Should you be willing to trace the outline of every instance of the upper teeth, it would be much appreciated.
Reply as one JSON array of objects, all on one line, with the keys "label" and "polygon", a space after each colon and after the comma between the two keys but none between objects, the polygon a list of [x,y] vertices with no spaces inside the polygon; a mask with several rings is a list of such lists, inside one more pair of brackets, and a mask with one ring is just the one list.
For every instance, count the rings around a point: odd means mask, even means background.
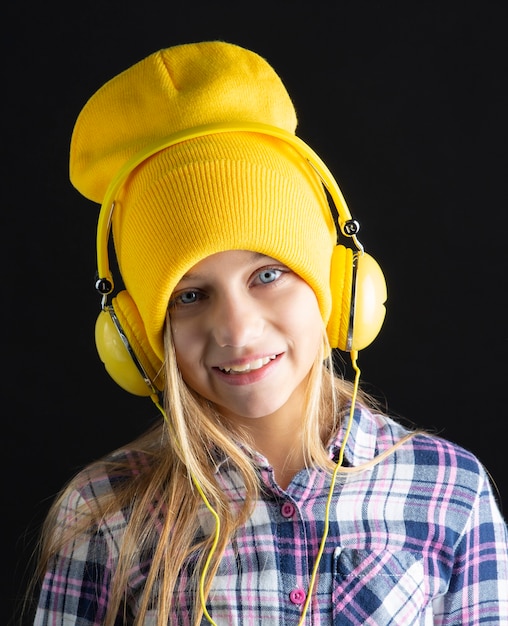
[{"label": "upper teeth", "polygon": [[235,372],[245,372],[259,369],[268,363],[276,358],[276,355],[260,358],[248,363],[236,365],[221,367],[220,369],[228,373],[232,371]]}]

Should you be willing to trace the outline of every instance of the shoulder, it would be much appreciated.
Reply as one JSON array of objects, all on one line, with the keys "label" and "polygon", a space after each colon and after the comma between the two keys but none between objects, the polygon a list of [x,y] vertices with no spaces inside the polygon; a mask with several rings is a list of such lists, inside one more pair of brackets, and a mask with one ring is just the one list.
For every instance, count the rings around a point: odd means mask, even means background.
[{"label": "shoulder", "polygon": [[403,439],[408,441],[412,445],[404,448],[414,454],[418,454],[420,460],[425,463],[426,461],[430,464],[439,464],[445,462],[461,465],[475,472],[481,471],[482,464],[473,452],[450,440],[442,437],[430,431],[416,427],[412,428],[405,425],[395,418],[379,413],[366,410],[361,411],[361,420],[369,424],[369,430],[375,432],[376,440],[379,451],[387,449]]},{"label": "shoulder", "polygon": [[378,434],[377,454],[386,453],[393,448],[393,462],[402,471],[406,470],[411,473],[414,484],[431,493],[436,500],[457,501],[472,507],[482,498],[493,499],[493,493],[491,479],[484,465],[473,452],[454,442],[432,433],[421,430],[411,430],[389,417],[381,415],[372,415],[371,419],[375,421]]},{"label": "shoulder", "polygon": [[362,464],[355,470],[370,469],[372,473],[365,476],[368,482],[367,489],[375,490],[389,485],[390,497],[398,498],[399,502],[404,502],[404,506],[410,517],[427,519],[440,524],[445,520],[445,527],[460,537],[466,529],[481,528],[484,534],[488,528],[495,528],[506,543],[506,524],[502,516],[494,485],[485,467],[474,453],[451,441],[431,433],[419,430],[410,430],[394,419],[385,415],[362,410],[360,420],[363,424],[360,429],[362,433],[368,432],[375,446],[371,460]]},{"label": "shoulder", "polygon": [[121,501],[121,495],[133,484],[140,481],[142,477],[148,474],[153,464],[152,457],[147,453],[131,449],[121,449],[101,459],[90,464],[77,473],[69,483],[62,494],[61,503],[61,512],[66,513],[79,511],[97,513],[100,509],[111,508],[111,503],[116,501],[118,505]]},{"label": "shoulder", "polygon": [[420,482],[446,485],[449,490],[455,487],[461,488],[470,493],[471,497],[489,487],[489,478],[485,468],[475,454],[454,442],[424,430],[411,429],[390,416],[362,409],[359,421],[359,432],[365,437],[366,432],[371,439],[374,447],[374,458],[381,456],[386,457],[386,461],[408,471]]}]

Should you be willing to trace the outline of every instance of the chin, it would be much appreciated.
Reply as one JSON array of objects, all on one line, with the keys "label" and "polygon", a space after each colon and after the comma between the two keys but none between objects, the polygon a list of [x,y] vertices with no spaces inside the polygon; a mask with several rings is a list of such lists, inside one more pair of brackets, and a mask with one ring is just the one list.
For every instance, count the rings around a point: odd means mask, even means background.
[{"label": "chin", "polygon": [[265,405],[261,406],[249,407],[217,406],[217,410],[223,415],[229,419],[233,420],[260,420],[266,418],[273,418],[284,412],[285,404],[272,405],[268,406]]}]

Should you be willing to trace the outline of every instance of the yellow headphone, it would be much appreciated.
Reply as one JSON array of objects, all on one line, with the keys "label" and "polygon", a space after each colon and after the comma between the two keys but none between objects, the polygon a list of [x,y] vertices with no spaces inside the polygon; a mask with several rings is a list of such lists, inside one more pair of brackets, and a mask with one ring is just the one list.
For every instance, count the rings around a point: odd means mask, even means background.
[{"label": "yellow headphone", "polygon": [[368,346],[379,333],[385,317],[386,285],[382,271],[377,262],[365,252],[357,237],[359,224],[352,218],[340,188],[326,165],[314,151],[300,138],[280,128],[258,123],[215,123],[184,130],[149,146],[137,154],[124,165],[108,187],[99,214],[97,230],[97,274],[96,288],[102,297],[102,310],[95,325],[95,336],[98,353],[111,377],[124,389],[136,395],[156,397],[163,388],[162,364],[151,348],[146,335],[141,317],[133,300],[126,290],[121,291],[107,305],[107,298],[115,288],[109,265],[108,246],[116,195],[134,168],[155,153],[186,140],[223,132],[255,132],[278,138],[291,145],[311,166],[319,176],[337,211],[338,225],[342,234],[353,242],[353,249],[338,243],[334,249],[331,262],[331,276],[332,310],[327,330],[330,346],[348,352],[356,352]]}]

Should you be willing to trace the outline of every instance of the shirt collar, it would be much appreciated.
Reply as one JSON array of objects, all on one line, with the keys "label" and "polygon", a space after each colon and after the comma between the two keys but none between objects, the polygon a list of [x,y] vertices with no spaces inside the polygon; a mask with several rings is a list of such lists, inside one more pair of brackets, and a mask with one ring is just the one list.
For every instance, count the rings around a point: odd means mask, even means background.
[{"label": "shirt collar", "polygon": [[[351,428],[345,447],[343,463],[343,467],[355,467],[370,461],[377,455],[378,428],[377,420],[373,419],[373,415],[364,407],[357,407],[354,412]],[[337,462],[341,445],[348,429],[349,410],[348,410],[337,432],[332,437],[327,447],[330,458]],[[238,446],[249,456],[260,469],[266,469],[270,467],[268,460],[260,453],[238,442]],[[217,449],[213,456],[218,472],[227,462],[227,458],[223,451]]]},{"label": "shirt collar", "polygon": [[[372,415],[366,408],[356,407],[354,413],[350,432],[345,447],[343,463],[344,467],[356,467],[372,460],[377,453],[378,428],[377,424]],[[335,436],[333,436],[328,447],[329,453],[331,458],[337,461],[342,443],[347,432],[349,417],[349,411],[347,411],[339,429]]]}]

